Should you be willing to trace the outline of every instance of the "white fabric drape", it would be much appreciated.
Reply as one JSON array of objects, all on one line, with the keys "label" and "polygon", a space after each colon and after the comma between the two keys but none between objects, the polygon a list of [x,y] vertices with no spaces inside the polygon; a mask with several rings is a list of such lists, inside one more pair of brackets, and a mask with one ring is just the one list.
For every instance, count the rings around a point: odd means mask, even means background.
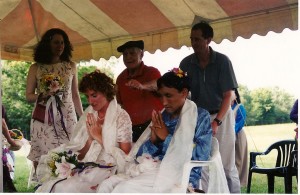
[{"label": "white fabric drape", "polygon": [[[120,172],[124,171],[125,158],[126,156],[124,152],[119,148],[117,147],[116,134],[117,130],[116,129],[117,124],[116,123],[118,110],[123,109],[117,103],[116,99],[113,99],[109,104],[107,109],[103,126],[102,130],[103,142],[103,147],[94,139],[91,145],[82,162],[96,162],[100,155],[104,152],[110,156],[112,156],[115,161],[115,163],[119,169],[117,170]],[[97,111],[94,111],[90,105],[85,111],[76,125],[74,132],[72,134],[70,142],[66,144],[62,144],[61,146],[49,151],[47,155],[43,155],[40,160],[37,169],[37,176],[40,182],[44,182],[52,180],[51,182],[48,182],[48,184],[44,183],[41,187],[50,189],[52,185],[50,184],[57,179],[51,176],[51,171],[47,164],[51,158],[51,152],[57,152],[70,151],[76,152],[83,148],[89,136],[87,131],[86,124],[86,118],[88,113],[93,113],[97,118]]]},{"label": "white fabric drape", "polygon": [[[240,193],[240,183],[238,173],[238,171],[235,164],[235,133],[234,129],[235,121],[233,112],[231,108],[231,106],[227,111],[225,116],[223,117],[223,121],[222,125],[218,127],[218,131],[216,135],[215,136],[218,140],[220,146],[219,149],[227,181],[229,190],[230,190],[230,193]],[[213,121],[216,116],[216,114],[212,115],[211,116],[211,121]]]},{"label": "white fabric drape", "polygon": [[[121,181],[129,179],[133,179],[139,191],[137,192],[171,192],[172,188],[177,184],[180,184],[183,171],[183,167],[184,163],[190,161],[192,156],[193,142],[198,113],[196,104],[190,100],[186,100],[181,112],[177,126],[171,142],[164,157],[158,170],[153,171],[149,173],[142,174],[137,177],[133,178],[128,177],[124,179],[124,175],[120,175],[119,178],[113,179],[115,176],[112,177],[111,182],[107,182],[101,183],[117,183]],[[128,156],[127,160],[134,164],[134,160],[139,148],[145,141],[149,139],[151,132],[150,126],[153,124],[151,122],[150,124],[135,144]],[[142,181],[143,180],[151,178],[156,178],[152,181],[147,182],[153,185],[139,186],[139,181],[137,181],[140,177]],[[108,186],[102,185],[98,188],[98,192],[102,191],[109,192],[108,187],[111,191],[114,186]],[[150,174],[157,172],[156,176]],[[123,192],[128,192],[125,188]],[[141,183],[146,183],[141,181]]]},{"label": "white fabric drape", "polygon": [[207,193],[225,193],[229,194],[230,193],[228,187],[226,178],[222,162],[221,157],[219,150],[219,144],[215,144],[212,148],[213,150],[215,150],[210,153],[214,154],[213,159],[211,159],[209,160],[213,162],[209,165],[209,176],[210,180],[209,181]]}]

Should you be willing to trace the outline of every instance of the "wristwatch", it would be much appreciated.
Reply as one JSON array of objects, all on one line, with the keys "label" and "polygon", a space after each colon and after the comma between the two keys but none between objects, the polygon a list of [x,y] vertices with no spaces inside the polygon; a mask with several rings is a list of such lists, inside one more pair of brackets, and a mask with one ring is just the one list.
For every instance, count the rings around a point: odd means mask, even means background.
[{"label": "wristwatch", "polygon": [[222,123],[222,121],[216,118],[214,118],[214,121],[216,121],[218,126],[220,126]]}]

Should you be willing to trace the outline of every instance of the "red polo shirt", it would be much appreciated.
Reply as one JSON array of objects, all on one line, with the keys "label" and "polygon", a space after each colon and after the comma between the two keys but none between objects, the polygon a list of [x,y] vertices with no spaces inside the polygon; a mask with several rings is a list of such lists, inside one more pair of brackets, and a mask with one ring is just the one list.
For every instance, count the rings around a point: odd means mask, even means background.
[{"label": "red polo shirt", "polygon": [[156,68],[144,65],[144,63],[142,62],[137,74],[133,77],[129,77],[127,68],[118,76],[116,83],[118,90],[117,95],[117,99],[119,104],[121,104],[123,108],[127,111],[130,116],[133,125],[137,125],[142,124],[150,120],[151,120],[152,111],[155,110],[160,111],[163,107],[158,97],[155,96],[153,92],[145,90],[140,90],[131,88],[125,85],[130,79],[134,79],[138,81],[143,84],[156,79],[160,78],[161,76],[160,72]]}]

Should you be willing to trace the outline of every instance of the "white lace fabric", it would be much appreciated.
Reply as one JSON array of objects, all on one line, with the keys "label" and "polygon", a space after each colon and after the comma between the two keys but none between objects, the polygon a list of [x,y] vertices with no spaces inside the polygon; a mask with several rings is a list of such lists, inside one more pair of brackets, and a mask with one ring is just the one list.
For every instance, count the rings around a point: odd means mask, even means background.
[{"label": "white lace fabric", "polygon": [[[102,131],[103,141],[103,146],[94,140],[91,145],[82,162],[94,162],[103,164],[103,162],[113,164],[118,166],[118,172],[124,171],[125,158],[126,156],[124,152],[117,146],[119,141],[127,142],[131,142],[132,126],[129,116],[126,111],[121,108],[117,103],[116,99],[113,99],[110,103],[106,112]],[[40,160],[37,169],[37,174],[39,181],[45,182],[42,186],[47,191],[53,182],[49,182],[49,186],[47,186],[46,181],[55,180],[55,178],[51,177],[51,171],[47,164],[49,161],[50,156],[52,152],[72,151],[76,152],[83,148],[89,136],[87,131],[86,124],[86,118],[88,113],[92,113],[96,115],[98,111],[94,111],[90,105],[85,111],[76,125],[75,130],[72,135],[70,142],[66,144],[62,144],[61,146],[49,151],[47,155],[43,155]]]}]

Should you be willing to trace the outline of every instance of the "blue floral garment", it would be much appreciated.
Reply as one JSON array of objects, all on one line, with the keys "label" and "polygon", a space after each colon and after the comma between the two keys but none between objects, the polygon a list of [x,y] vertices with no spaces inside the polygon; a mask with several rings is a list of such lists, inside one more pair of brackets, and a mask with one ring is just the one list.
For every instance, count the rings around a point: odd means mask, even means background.
[{"label": "blue floral garment", "polygon": [[[193,140],[194,142],[194,148],[192,154],[192,160],[208,160],[210,155],[211,147],[212,130],[210,120],[210,116],[208,112],[202,108],[198,108],[198,114],[197,123],[195,131],[195,135]],[[166,126],[169,131],[169,134],[164,141],[159,143],[155,145],[149,139],[145,143],[141,145],[137,154],[137,157],[145,153],[152,155],[152,157],[157,157],[162,160],[166,152],[174,133],[178,120],[178,118],[172,120],[167,112],[162,112],[162,116]],[[191,172],[190,178],[190,182],[194,188],[199,188],[199,180],[201,177],[201,168],[193,168]]]}]

